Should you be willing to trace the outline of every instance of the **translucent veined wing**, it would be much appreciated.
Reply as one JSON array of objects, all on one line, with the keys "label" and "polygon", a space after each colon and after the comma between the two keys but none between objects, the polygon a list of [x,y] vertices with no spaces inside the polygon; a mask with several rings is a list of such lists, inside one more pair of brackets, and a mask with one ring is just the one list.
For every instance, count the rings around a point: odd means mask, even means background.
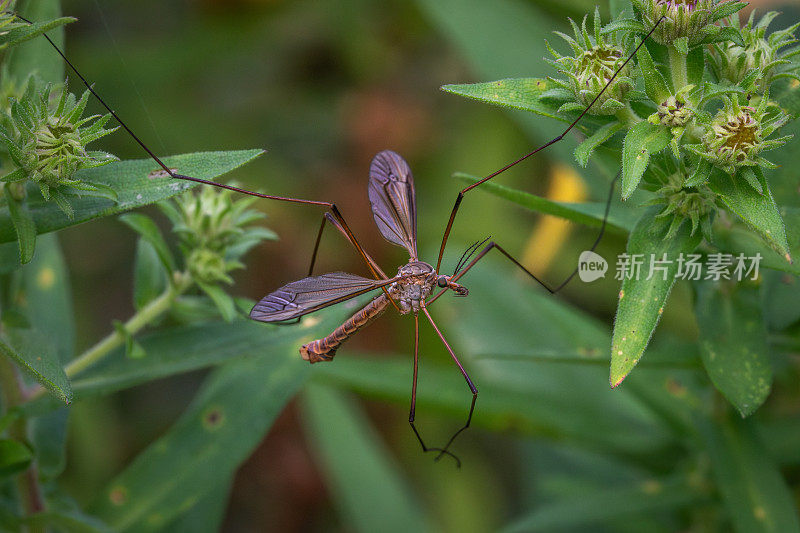
[{"label": "translucent veined wing", "polygon": [[376,224],[384,237],[391,242],[407,249],[412,260],[417,260],[416,239],[417,235],[415,193],[413,178],[410,168],[404,159],[395,152],[387,150],[379,153],[373,158],[370,168],[370,178],[368,192]]},{"label": "translucent veined wing", "polygon": [[289,283],[261,299],[253,308],[249,314],[252,319],[267,322],[290,320],[357,296],[389,284],[397,279],[381,280],[370,279],[343,272],[335,272],[313,277],[309,277]]}]

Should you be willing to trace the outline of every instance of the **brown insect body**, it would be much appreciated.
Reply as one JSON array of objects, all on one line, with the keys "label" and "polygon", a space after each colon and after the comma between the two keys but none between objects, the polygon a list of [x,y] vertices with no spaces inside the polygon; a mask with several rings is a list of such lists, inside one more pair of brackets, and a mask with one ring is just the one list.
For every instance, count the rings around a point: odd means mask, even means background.
[{"label": "brown insect body", "polygon": [[312,363],[332,360],[338,348],[359,330],[381,316],[390,302],[384,294],[380,294],[341,325],[334,330],[331,334],[321,339],[310,342],[300,347],[299,351],[303,359]]}]

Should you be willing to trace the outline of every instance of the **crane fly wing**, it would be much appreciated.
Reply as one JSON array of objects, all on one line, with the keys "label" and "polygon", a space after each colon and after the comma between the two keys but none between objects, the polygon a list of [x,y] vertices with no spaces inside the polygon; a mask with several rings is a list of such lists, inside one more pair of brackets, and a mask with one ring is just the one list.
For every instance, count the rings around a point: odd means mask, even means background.
[{"label": "crane fly wing", "polygon": [[412,260],[418,260],[416,247],[417,229],[414,181],[410,168],[404,159],[393,151],[387,150],[379,153],[373,158],[370,168],[370,177],[368,191],[375,222],[383,236],[390,242],[406,248]]},{"label": "crane fly wing", "polygon": [[253,308],[250,313],[250,318],[265,322],[273,322],[293,319],[379,288],[396,280],[378,280],[370,279],[343,272],[335,272],[313,277],[309,277],[289,283],[261,299]]}]

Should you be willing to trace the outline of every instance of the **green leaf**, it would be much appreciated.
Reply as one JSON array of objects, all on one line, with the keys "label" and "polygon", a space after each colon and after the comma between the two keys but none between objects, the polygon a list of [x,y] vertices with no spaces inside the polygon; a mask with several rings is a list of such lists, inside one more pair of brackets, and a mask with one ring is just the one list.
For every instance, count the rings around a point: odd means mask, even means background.
[{"label": "green leaf", "polygon": [[354,300],[314,315],[293,326],[283,326],[259,323],[251,320],[236,320],[230,324],[217,321],[206,321],[185,326],[172,327],[139,336],[138,341],[148,355],[145,359],[133,360],[125,357],[124,349],[117,349],[103,361],[78,374],[73,380],[73,388],[78,398],[107,394],[153,380],[227,362],[240,357],[256,357],[267,352],[273,352],[286,345],[293,344],[297,348],[316,334],[327,334],[358,308],[359,300]]},{"label": "green leaf", "polygon": [[748,226],[759,234],[766,244],[785,257],[787,261],[792,261],[783,220],[767,183],[760,171],[756,171],[764,190],[762,195],[744,180],[735,178],[721,171],[717,170],[710,175],[709,187],[715,192],[726,207],[740,217]]},{"label": "green leaf", "polygon": [[115,330],[120,336],[124,338],[125,356],[130,359],[140,359],[146,357],[146,352],[126,328],[123,322],[116,320],[113,321],[113,326]]},{"label": "green leaf", "polygon": [[6,202],[8,213],[15,231],[19,250],[20,263],[25,264],[30,262],[33,258],[35,247],[37,231],[36,223],[26,205],[13,197],[9,186],[7,183],[4,189],[5,193],[4,197]]},{"label": "green leaf", "polygon": [[30,329],[10,329],[6,332],[11,346],[0,339],[0,354],[10,358],[20,367],[46,388],[51,394],[65,404],[71,403],[72,392],[69,382],[61,365],[54,347],[49,343],[46,335],[36,330]]},{"label": "green leaf", "polygon": [[137,310],[141,309],[161,294],[167,289],[168,279],[167,271],[153,245],[145,239],[140,238],[137,243],[136,256],[134,264],[134,305]]},{"label": "green leaf", "polygon": [[0,478],[5,478],[27,469],[33,459],[33,455],[30,449],[23,443],[10,439],[0,439]]},{"label": "green leaf", "polygon": [[[75,320],[67,268],[55,233],[39,236],[36,256],[31,263],[22,269],[22,285],[17,297],[20,301],[20,309],[26,313],[33,328],[39,331],[45,331],[57,353],[59,361],[63,364],[75,357]],[[29,419],[31,443],[36,455],[36,462],[39,474],[45,480],[53,479],[62,472],[66,464],[65,452],[66,444],[68,408],[66,407]]]},{"label": "green leaf", "polygon": [[162,264],[170,275],[175,271],[175,260],[159,228],[152,219],[144,215],[137,213],[127,213],[119,217],[119,220],[126,224],[135,231],[154,248]]},{"label": "green leaf", "polygon": [[0,46],[15,46],[39,36],[63,25],[76,21],[77,19],[70,17],[62,17],[54,20],[43,22],[35,22],[30,25],[25,25],[0,34]]},{"label": "green leaf", "polygon": [[503,107],[528,111],[565,122],[570,122],[556,112],[561,105],[545,97],[546,93],[557,87],[553,82],[546,79],[534,78],[519,78],[517,79],[506,79],[489,82],[471,84],[449,85],[442,86],[443,91]]},{"label": "green leaf", "polygon": [[[55,52],[47,41],[43,39],[34,39],[15,47],[11,52],[8,60],[10,75],[18,81],[26,80],[33,71],[43,81],[51,83],[63,83],[65,78],[63,59]],[[60,18],[61,10],[59,0],[28,0],[16,2],[16,12],[28,19],[40,23]],[[64,50],[64,25],[58,25],[47,34],[57,46]]]},{"label": "green leaf", "polygon": [[221,483],[213,487],[190,508],[180,515],[163,530],[172,533],[195,533],[201,531],[222,531],[224,521],[228,508],[228,501],[233,483],[232,479],[225,483]]},{"label": "green leaf", "polygon": [[770,330],[780,331],[785,329],[800,320],[800,308],[797,304],[800,299],[800,277],[787,275],[779,272],[765,271],[762,275],[764,291],[763,301],[765,318]]},{"label": "green leaf", "polygon": [[223,318],[226,322],[230,322],[237,317],[237,312],[234,299],[219,285],[211,283],[207,283],[196,281],[198,285],[212,300]]},{"label": "green leaf", "polygon": [[713,170],[713,165],[707,160],[702,158],[698,158],[694,169],[692,175],[687,178],[684,183],[684,187],[697,187],[707,182]]},{"label": "green leaf", "polygon": [[[247,458],[306,377],[310,365],[301,360],[297,352],[298,344],[294,341],[257,356],[232,361],[212,373],[190,406],[166,434],[148,447],[119,475],[109,484],[93,507],[92,513],[108,523],[114,531],[155,531],[163,528],[220,484],[228,483],[237,468]],[[320,331],[304,329],[305,334]]]},{"label": "green leaf", "polygon": [[638,65],[645,85],[645,92],[652,102],[658,104],[665,101],[671,94],[668,84],[664,77],[657,68],[646,46],[641,46],[637,52]]},{"label": "green leaf", "polygon": [[715,386],[739,411],[743,417],[750,415],[765,401],[770,392],[773,376],[767,341],[767,333],[762,313],[759,289],[743,282],[736,284],[705,281],[697,284],[696,314],[700,336],[701,353],[706,370]]},{"label": "green leaf", "polygon": [[689,51],[689,41],[688,37],[684,36],[676,39],[671,42],[672,46],[682,55],[688,55]]},{"label": "green leaf", "polygon": [[[71,220],[54,203],[44,201],[33,183],[28,186],[27,204],[39,233],[47,233],[100,217],[113,215],[162,200],[178,194],[194,186],[190,183],[162,177],[148,177],[151,173],[159,171],[157,165],[150,159],[116,162],[105,166],[79,171],[74,178],[106,185],[117,191],[119,198],[117,204],[105,198],[91,197],[74,198],[70,200],[75,213]],[[164,158],[165,164],[185,174],[204,179],[214,179],[248,162],[261,154],[261,149],[223,152],[201,152]],[[0,203],[0,243],[11,242],[17,238],[11,225],[7,202],[3,199]]]},{"label": "green leaf", "polygon": [[692,85],[698,86],[702,83],[705,67],[704,47],[700,46],[696,46],[689,51],[687,58],[687,75],[688,83]]},{"label": "green leaf", "polygon": [[[693,252],[701,240],[700,231],[692,237],[689,222],[682,223],[673,236],[667,239],[671,221],[670,217],[658,217],[659,206],[648,210],[632,231],[628,241],[627,254],[632,257],[636,254],[642,254],[644,261],[640,275],[623,279],[615,321],[612,342],[610,381],[611,387],[617,387],[638,363],[646,348],[660,318],[678,271],[678,256]],[[653,258],[660,260],[665,257],[667,261],[665,272],[655,271],[650,279],[646,279],[650,273],[649,269]]]},{"label": "green leaf", "polygon": [[717,485],[734,528],[741,533],[769,532],[784,533],[800,531],[796,504],[792,493],[774,462],[759,439],[753,422],[728,416],[718,422],[704,421],[700,425]]},{"label": "green leaf", "polygon": [[113,531],[101,521],[93,517],[77,512],[46,511],[33,514],[24,518],[22,522],[34,530],[47,528],[47,531],[53,530],[65,533],[110,533]]},{"label": "green leaf", "polygon": [[629,130],[623,143],[623,152],[622,157],[623,163],[622,196],[623,200],[628,199],[636,189],[649,163],[651,155],[659,152],[668,146],[671,136],[669,129],[662,126],[654,125],[644,121],[636,124]]},{"label": "green leaf", "polygon": [[506,526],[502,531],[506,533],[541,531],[579,530],[593,525],[597,527],[616,519],[633,520],[639,516],[650,516],[654,513],[679,509],[699,504],[708,499],[695,484],[686,479],[675,476],[669,478],[648,480],[634,486],[608,488],[578,497],[566,498],[544,504]]},{"label": "green leaf", "polygon": [[[605,203],[575,203],[557,202],[490,181],[480,185],[479,189],[508,200],[535,212],[556,216],[592,227],[601,227],[605,209]],[[608,229],[623,233],[629,232],[634,226],[640,215],[637,209],[624,206],[612,206],[608,219]],[[461,173],[457,173],[454,175],[468,183],[476,183],[481,178]]]},{"label": "green leaf", "polygon": [[328,488],[342,518],[342,523],[346,523],[355,531],[367,532],[380,531],[392,532],[425,531],[430,529],[422,513],[423,507],[390,454],[366,416],[357,405],[341,393],[329,388],[318,385],[308,385],[303,396],[303,408],[310,445],[327,480]]},{"label": "green leaf", "polygon": [[593,134],[582,142],[575,150],[575,157],[579,164],[584,168],[587,166],[589,159],[596,148],[605,142],[615,134],[625,128],[625,124],[617,122],[612,122],[603,126]]}]

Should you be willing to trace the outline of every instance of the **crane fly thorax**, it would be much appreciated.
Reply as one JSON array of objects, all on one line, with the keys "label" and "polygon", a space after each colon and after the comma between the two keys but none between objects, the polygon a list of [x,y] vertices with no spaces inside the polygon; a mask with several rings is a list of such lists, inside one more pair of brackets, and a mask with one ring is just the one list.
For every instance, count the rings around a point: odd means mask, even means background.
[{"label": "crane fly thorax", "polygon": [[399,280],[392,284],[389,288],[389,292],[398,305],[401,314],[406,314],[410,312],[419,312],[421,304],[432,292],[437,280],[436,272],[430,264],[419,261],[414,261],[403,266],[398,269]]}]

